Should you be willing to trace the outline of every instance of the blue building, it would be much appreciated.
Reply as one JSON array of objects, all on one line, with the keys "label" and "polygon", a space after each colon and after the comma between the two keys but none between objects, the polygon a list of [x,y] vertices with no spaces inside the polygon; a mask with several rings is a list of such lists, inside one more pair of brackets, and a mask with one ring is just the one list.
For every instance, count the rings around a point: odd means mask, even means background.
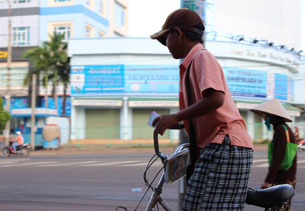
[{"label": "blue building", "polygon": [[[49,35],[54,33],[65,34],[64,40],[67,41],[72,38],[94,38],[127,36],[128,27],[127,29],[128,0],[9,0],[0,2],[0,23],[1,27],[0,42],[0,93],[5,100],[10,96],[10,112],[13,118],[11,121],[11,134],[15,130],[21,128],[23,133],[28,133],[29,128],[27,128],[31,112],[29,112],[30,92],[28,86],[24,86],[24,79],[27,74],[31,63],[22,57],[23,53],[27,50],[38,46],[49,39]],[[43,97],[46,91],[41,85],[37,90],[38,103],[37,114],[37,133],[41,133],[41,128],[44,124],[44,118],[48,116],[56,116],[61,114],[61,105],[58,105],[58,111],[54,110],[55,107],[51,97],[49,104],[48,108],[44,108],[45,103]],[[8,64],[8,39],[11,40],[12,51],[10,64]],[[68,99],[66,105],[66,114],[70,115],[70,99]],[[59,96],[63,96],[63,89],[59,85],[57,92]],[[51,96],[52,86],[47,88],[49,96]],[[7,84],[9,78],[10,84]]]}]

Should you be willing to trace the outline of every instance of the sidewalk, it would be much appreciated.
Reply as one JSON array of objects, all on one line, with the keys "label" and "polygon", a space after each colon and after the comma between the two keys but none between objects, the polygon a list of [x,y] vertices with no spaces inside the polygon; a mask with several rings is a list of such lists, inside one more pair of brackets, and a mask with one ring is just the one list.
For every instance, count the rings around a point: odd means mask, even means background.
[{"label": "sidewalk", "polygon": [[[71,155],[84,154],[82,155],[89,154],[139,154],[143,153],[145,154],[147,153],[152,154],[154,153],[154,149],[152,145],[150,146],[144,146],[122,145],[115,146],[115,145],[110,146],[92,145],[93,146],[84,145],[79,147],[75,146],[70,146],[64,145],[64,146],[58,149],[49,150],[47,149],[36,150],[31,152],[31,156],[52,155]],[[164,152],[169,154],[174,152],[176,148],[176,145],[172,145],[170,146],[162,146],[160,147],[160,151]],[[265,144],[255,144],[254,146],[254,150],[267,150],[267,145]]]}]

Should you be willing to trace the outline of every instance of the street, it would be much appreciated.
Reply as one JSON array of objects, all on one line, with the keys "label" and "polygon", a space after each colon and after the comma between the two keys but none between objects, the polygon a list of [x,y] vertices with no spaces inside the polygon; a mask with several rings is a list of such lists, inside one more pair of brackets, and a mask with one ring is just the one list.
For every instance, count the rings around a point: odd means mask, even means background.
[{"label": "street", "polygon": [[[15,210],[34,211],[42,210],[49,211],[61,211],[100,210],[105,211],[116,210],[117,206],[125,207],[129,210],[134,210],[147,188],[144,183],[143,176],[147,163],[152,155],[152,153],[129,154],[100,154],[96,153],[90,155],[86,154],[74,155],[60,155],[54,156],[34,155],[27,158],[18,157],[0,158],[0,178],[1,182],[0,191],[0,210],[4,210],[15,211]],[[305,184],[305,152],[299,150],[298,157],[298,166],[296,195],[293,199],[293,204],[292,209],[297,211],[304,210]],[[249,186],[258,187],[262,182],[265,177],[267,169],[266,150],[257,150],[255,156]],[[174,210],[177,210],[178,186],[177,182],[172,184],[165,184],[163,193],[164,199],[171,205]],[[155,174],[162,166],[159,159],[147,174],[148,181],[152,181]],[[145,204],[148,200],[151,193],[150,190],[137,210],[144,210]],[[264,210],[262,208],[246,205],[246,211]]]}]

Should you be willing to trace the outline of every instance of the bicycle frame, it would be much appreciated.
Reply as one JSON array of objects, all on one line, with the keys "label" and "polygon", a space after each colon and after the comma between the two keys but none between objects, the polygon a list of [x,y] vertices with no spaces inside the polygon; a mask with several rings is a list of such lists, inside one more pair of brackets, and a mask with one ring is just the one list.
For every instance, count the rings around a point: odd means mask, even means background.
[{"label": "bicycle frame", "polygon": [[[148,204],[147,203],[146,211],[153,211],[156,205],[159,204],[164,210],[169,211],[173,211],[163,198],[161,197],[162,191],[163,186],[165,182],[165,177],[164,170],[163,172],[156,187],[154,189]],[[158,137],[158,132],[157,134],[154,130],[154,147],[156,155],[160,158],[164,166],[168,158],[168,156],[167,155],[160,152],[159,148]],[[178,146],[176,150],[173,154],[174,155],[189,147],[189,145],[187,142],[186,144],[182,144],[179,146]],[[179,128],[173,128],[176,129],[181,129]]]}]

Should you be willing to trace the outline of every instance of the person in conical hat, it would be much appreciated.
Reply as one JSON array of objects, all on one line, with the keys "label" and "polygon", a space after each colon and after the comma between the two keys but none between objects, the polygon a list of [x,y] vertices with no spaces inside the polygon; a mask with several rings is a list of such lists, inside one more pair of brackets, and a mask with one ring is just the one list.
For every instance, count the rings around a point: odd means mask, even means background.
[{"label": "person in conical hat", "polygon": [[[274,132],[272,140],[273,144],[274,143],[272,160],[266,177],[264,182],[261,187],[266,188],[278,184],[291,184],[295,189],[296,179],[297,157],[295,155],[292,166],[287,170],[281,170],[279,169],[285,155],[287,143],[288,140],[292,143],[296,143],[295,137],[293,132],[286,122],[292,122],[291,118],[285,109],[282,105],[278,99],[272,99],[261,104],[251,109],[250,110],[256,114],[261,116],[265,119],[265,124],[270,131],[272,124]],[[286,207],[285,211],[290,209],[290,202]]]},{"label": "person in conical hat", "polygon": [[285,109],[281,104],[279,100],[274,98],[274,99],[267,101],[251,109],[251,111],[259,115],[264,117],[264,115],[269,114],[277,116],[282,118],[287,122],[292,122],[292,120],[291,118]]}]

